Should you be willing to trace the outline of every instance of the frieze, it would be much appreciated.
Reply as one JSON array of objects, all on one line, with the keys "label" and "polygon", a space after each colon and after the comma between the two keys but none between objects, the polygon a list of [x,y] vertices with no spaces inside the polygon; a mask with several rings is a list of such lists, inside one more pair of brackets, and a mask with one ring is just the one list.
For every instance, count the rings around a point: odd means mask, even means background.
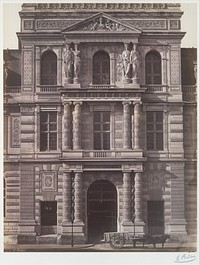
[{"label": "frieze", "polygon": [[21,112],[32,113],[34,112],[35,108],[33,107],[21,107],[20,110]]},{"label": "frieze", "polygon": [[[58,9],[71,10],[69,9],[82,10],[84,9],[89,10],[99,10],[103,9],[116,10],[129,10],[140,9],[145,10],[154,9],[159,10],[164,9],[168,9],[169,4],[163,3],[60,3],[48,3],[50,4],[44,3],[34,4],[36,10],[40,10],[42,9],[46,10],[51,9],[55,10]],[[179,7],[179,4],[170,4],[170,6],[174,5],[174,7]],[[29,5],[33,6],[33,3]],[[27,5],[29,4],[24,4]]]},{"label": "frieze", "polygon": [[58,30],[66,28],[73,24],[74,24],[80,21],[81,20],[68,21],[70,20],[37,20],[36,23],[36,30],[50,30],[50,29],[54,30]]},{"label": "frieze", "polygon": [[142,29],[167,29],[167,21],[165,20],[134,20],[130,21],[126,21],[130,24],[135,27]]}]

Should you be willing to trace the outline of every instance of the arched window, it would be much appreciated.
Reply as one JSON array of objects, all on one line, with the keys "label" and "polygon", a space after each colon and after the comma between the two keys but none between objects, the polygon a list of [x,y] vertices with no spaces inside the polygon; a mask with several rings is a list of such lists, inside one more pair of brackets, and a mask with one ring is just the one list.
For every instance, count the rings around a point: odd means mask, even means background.
[{"label": "arched window", "polygon": [[145,60],[145,74],[146,84],[160,84],[162,83],[161,72],[161,57],[159,53],[155,51],[151,51],[146,55]]},{"label": "arched window", "polygon": [[42,55],[41,62],[41,85],[56,85],[57,83],[57,57],[55,53],[51,51],[47,51]]},{"label": "arched window", "polygon": [[95,54],[93,57],[93,84],[110,84],[110,59],[108,53],[103,51],[100,51],[96,53]]}]

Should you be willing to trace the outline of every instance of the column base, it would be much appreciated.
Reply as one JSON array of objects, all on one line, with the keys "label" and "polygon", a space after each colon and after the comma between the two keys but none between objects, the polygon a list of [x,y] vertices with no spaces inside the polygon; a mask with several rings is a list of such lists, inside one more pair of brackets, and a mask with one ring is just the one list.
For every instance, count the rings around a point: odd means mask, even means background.
[{"label": "column base", "polygon": [[132,222],[123,222],[122,225],[122,232],[128,232],[132,234],[134,234],[134,230],[135,232],[135,234],[138,235],[143,235],[144,233],[144,229],[145,223],[143,221],[139,221],[135,223],[135,229],[134,227],[134,223]]},{"label": "column base", "polygon": [[186,223],[187,225],[187,223],[185,219],[171,219],[168,226],[168,230],[170,237],[170,239],[174,241],[183,242],[187,240]]},{"label": "column base", "polygon": [[[84,223],[82,222],[78,222],[73,224],[73,240],[74,244],[84,244],[85,242],[84,225]],[[59,243],[63,245],[67,244],[71,244],[72,240],[72,224],[70,223],[63,223],[62,226],[62,233],[59,240]]]},{"label": "column base", "polygon": [[19,224],[18,223],[19,231],[18,240],[18,244],[27,244],[25,243],[35,244],[36,242],[36,234],[35,229],[36,225],[35,220],[21,220]]}]

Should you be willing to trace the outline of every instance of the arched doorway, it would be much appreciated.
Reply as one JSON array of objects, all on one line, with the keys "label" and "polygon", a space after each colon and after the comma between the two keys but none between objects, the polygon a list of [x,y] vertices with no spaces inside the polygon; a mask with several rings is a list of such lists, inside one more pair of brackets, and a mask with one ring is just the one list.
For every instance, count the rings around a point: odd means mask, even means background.
[{"label": "arched doorway", "polygon": [[91,184],[88,190],[87,197],[87,204],[88,226],[88,242],[98,242],[102,239],[105,232],[113,232],[117,231],[117,192],[115,187],[110,181],[104,180],[98,180]]}]

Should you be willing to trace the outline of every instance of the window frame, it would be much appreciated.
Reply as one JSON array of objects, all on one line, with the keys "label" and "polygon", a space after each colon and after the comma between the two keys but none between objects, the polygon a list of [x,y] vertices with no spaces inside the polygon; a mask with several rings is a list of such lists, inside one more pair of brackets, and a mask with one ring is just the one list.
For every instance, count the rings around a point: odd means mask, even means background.
[{"label": "window frame", "polygon": [[[111,150],[111,111],[105,110],[94,110],[93,113],[93,149],[96,150],[103,150],[101,151]],[[100,149],[95,147],[95,134],[100,134]],[[105,148],[104,144],[105,144],[104,140],[106,136],[106,134],[108,134],[107,139],[109,139],[109,148]],[[99,113],[100,115],[100,121],[96,122],[95,121],[95,113]],[[105,121],[104,123],[104,115],[105,113],[109,114],[109,121]],[[95,129],[95,125],[100,125],[100,129],[98,130]],[[109,123],[109,129],[104,129],[105,125],[108,125]]]},{"label": "window frame", "polygon": [[[40,115],[39,130],[40,140],[39,144],[39,148],[40,152],[54,152],[58,151],[58,111],[56,110],[40,110]],[[51,142],[50,142],[51,140],[50,135],[52,134],[56,134],[56,144],[54,143],[56,146],[56,148],[54,149],[50,148]],[[41,144],[44,140],[44,138],[42,137],[42,133],[44,136],[46,133],[47,137],[46,144],[46,149],[43,150]],[[47,113],[47,121],[44,123],[43,124],[42,117],[41,113]],[[56,121],[50,121],[50,114],[51,114],[54,113],[56,114]],[[50,129],[51,125],[55,125],[56,123],[56,130],[52,130]],[[40,128],[46,124],[47,126],[47,130],[42,130],[42,128]]]},{"label": "window frame", "polygon": [[[162,59],[160,53],[156,51],[149,51],[145,56],[145,84],[150,85],[162,85]],[[156,73],[155,68],[159,69],[159,73]],[[157,82],[155,82],[156,77],[157,78],[159,78],[159,81]],[[148,65],[148,64],[150,65],[148,69]],[[148,80],[149,78],[150,82],[146,80]],[[149,69],[150,69],[149,73],[148,70]]]},{"label": "window frame", "polygon": [[[106,51],[100,50],[101,51],[97,51],[93,56],[93,60],[92,63],[93,67],[92,72],[92,84],[95,85],[110,85],[111,82],[110,77],[111,79],[110,66],[110,57],[108,53]],[[95,70],[97,66],[96,62],[99,63],[99,74],[96,73]],[[105,64],[109,72],[105,72],[104,74],[103,70],[105,66]],[[108,75],[108,78],[105,78],[106,82],[103,82],[103,77],[107,75]],[[97,77],[96,78],[97,74],[100,81],[101,78],[101,81],[99,82],[96,81]]]},{"label": "window frame", "polygon": [[[149,151],[164,151],[165,146],[164,141],[165,141],[164,136],[164,112],[162,111],[146,111],[146,150]],[[156,145],[158,145],[157,139],[158,141],[158,135],[161,134],[162,134],[162,147],[160,148]],[[153,148],[149,147],[149,141],[148,136],[150,133],[153,134],[153,138],[151,142],[152,142]],[[160,113],[162,114],[162,118],[161,121],[157,121],[156,118],[157,120],[156,116],[159,112]],[[148,121],[148,113],[152,113],[153,117],[153,119],[152,121]],[[162,125],[162,129],[157,129],[158,124],[159,125]],[[152,129],[148,129],[148,126],[152,126]]]},{"label": "window frame", "polygon": [[42,54],[40,62],[40,85],[45,85],[49,86],[53,85],[56,86],[57,84],[57,77],[58,73],[57,68],[57,56],[55,52],[51,51],[46,51]]}]

